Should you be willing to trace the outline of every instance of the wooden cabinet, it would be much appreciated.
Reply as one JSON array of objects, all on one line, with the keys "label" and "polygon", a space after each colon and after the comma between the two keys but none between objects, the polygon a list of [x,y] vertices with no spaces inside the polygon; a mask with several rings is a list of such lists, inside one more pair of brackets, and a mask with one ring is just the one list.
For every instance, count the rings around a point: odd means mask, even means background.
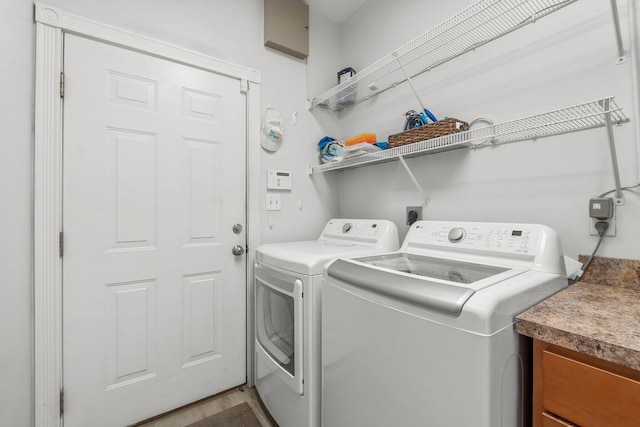
[{"label": "wooden cabinet", "polygon": [[534,378],[533,423],[534,427],[580,426],[585,427],[619,427],[632,426],[636,427],[640,425],[640,372],[538,340],[534,340]]},{"label": "wooden cabinet", "polygon": [[264,0],[264,42],[265,46],[275,49],[293,56],[300,59],[306,58],[309,53],[309,6],[301,0]]}]

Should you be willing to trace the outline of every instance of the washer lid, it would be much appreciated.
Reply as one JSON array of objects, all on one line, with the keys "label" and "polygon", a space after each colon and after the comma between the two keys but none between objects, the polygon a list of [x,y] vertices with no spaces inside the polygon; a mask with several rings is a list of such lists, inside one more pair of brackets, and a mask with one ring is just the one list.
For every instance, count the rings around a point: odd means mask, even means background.
[{"label": "washer lid", "polygon": [[524,269],[513,269],[403,253],[388,254],[350,260],[337,259],[328,266],[326,274],[343,282],[396,299],[446,312],[457,314],[461,312],[464,305],[477,291],[522,273]]},{"label": "washer lid", "polygon": [[466,284],[471,284],[503,272],[508,270],[508,268],[437,258],[406,253],[394,253],[384,255],[361,258],[357,260],[363,263],[396,271],[403,272],[428,278],[433,278],[455,283]]}]

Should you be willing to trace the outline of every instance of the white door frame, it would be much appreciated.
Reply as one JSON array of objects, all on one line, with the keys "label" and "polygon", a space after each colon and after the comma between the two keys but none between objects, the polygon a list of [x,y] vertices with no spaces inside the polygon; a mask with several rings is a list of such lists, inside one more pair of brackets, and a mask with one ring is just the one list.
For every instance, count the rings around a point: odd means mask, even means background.
[{"label": "white door frame", "polygon": [[246,235],[248,248],[246,262],[247,316],[247,377],[250,384],[253,378],[252,358],[253,350],[253,301],[252,280],[255,248],[260,244],[259,175],[248,171],[259,170],[260,94],[260,72],[207,56],[200,53],[81,17],[41,3],[35,3],[36,39],[34,180],[34,385],[35,426],[61,426],[60,408],[62,384],[62,262],[59,243],[62,226],[62,101],[60,88],[63,54],[63,33],[75,34],[237,79],[241,92],[246,93],[247,195]]}]

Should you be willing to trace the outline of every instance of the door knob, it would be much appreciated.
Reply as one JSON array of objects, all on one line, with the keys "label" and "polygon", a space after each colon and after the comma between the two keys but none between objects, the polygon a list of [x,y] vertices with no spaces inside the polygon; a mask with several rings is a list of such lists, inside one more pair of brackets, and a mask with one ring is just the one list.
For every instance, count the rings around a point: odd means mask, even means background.
[{"label": "door knob", "polygon": [[245,250],[243,246],[239,245],[235,245],[232,249],[232,251],[233,255],[238,256],[240,256],[244,254],[245,252]]},{"label": "door knob", "polygon": [[242,225],[238,223],[239,224],[234,224],[232,228],[233,233],[238,234],[240,234],[241,233],[243,229]]}]

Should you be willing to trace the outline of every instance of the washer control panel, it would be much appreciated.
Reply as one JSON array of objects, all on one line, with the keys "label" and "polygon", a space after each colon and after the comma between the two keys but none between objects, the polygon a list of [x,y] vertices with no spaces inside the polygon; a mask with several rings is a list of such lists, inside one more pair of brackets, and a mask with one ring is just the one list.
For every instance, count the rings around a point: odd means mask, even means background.
[{"label": "washer control panel", "polygon": [[423,245],[465,248],[481,251],[490,251],[507,252],[517,254],[525,254],[536,253],[543,231],[541,226],[526,224],[469,223],[454,223],[435,221],[418,221],[410,230],[405,240],[405,244],[421,246]]},{"label": "washer control panel", "polygon": [[400,249],[401,252],[448,259],[453,259],[481,264],[511,266],[564,275],[565,269],[562,248],[558,235],[551,227],[539,224],[439,221],[422,220],[413,224],[409,230]]}]

